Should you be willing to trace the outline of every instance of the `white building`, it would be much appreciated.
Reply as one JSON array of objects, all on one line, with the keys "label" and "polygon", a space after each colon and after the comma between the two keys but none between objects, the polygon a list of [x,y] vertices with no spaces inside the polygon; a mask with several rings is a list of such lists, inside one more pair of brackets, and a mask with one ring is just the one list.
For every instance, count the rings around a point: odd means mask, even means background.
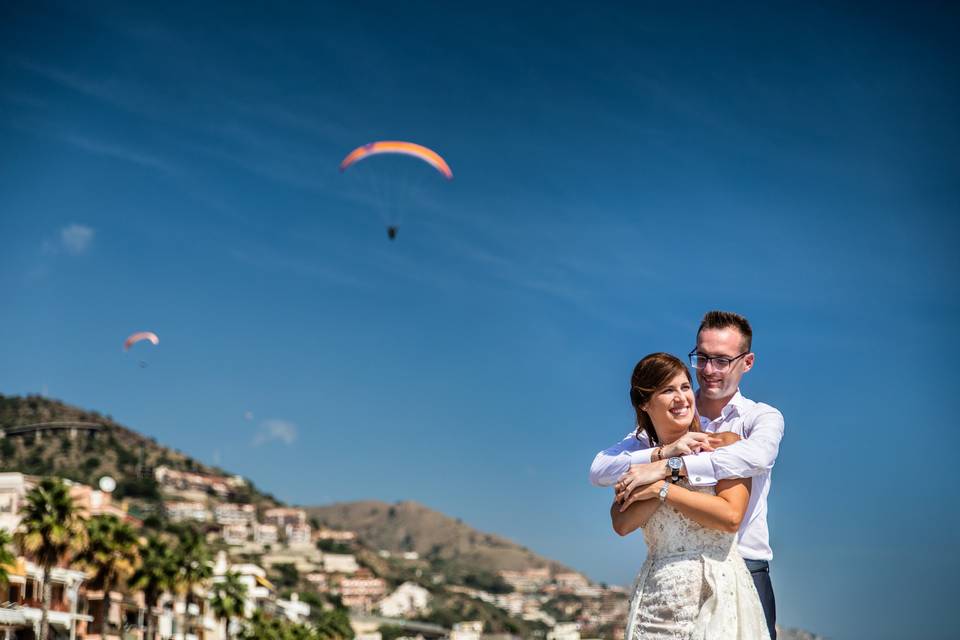
[{"label": "white building", "polygon": [[188,492],[206,494],[212,492],[221,497],[227,496],[232,490],[246,483],[238,476],[229,477],[215,476],[178,470],[162,465],[157,467],[154,472],[155,479],[162,488],[169,492]]},{"label": "white building", "polygon": [[480,640],[484,626],[482,621],[466,621],[453,624],[453,629],[448,640]]},{"label": "white building", "polygon": [[342,603],[348,608],[359,611],[368,612],[372,609],[373,603],[382,599],[386,592],[386,582],[381,578],[373,577],[368,571],[366,576],[347,578],[341,579],[338,585],[338,590]]},{"label": "white building", "polygon": [[225,525],[251,524],[255,522],[256,518],[256,511],[254,505],[250,504],[222,503],[215,507],[214,514],[215,519],[218,524]]},{"label": "white building", "polygon": [[306,525],[306,514],[303,509],[278,507],[264,510],[264,523],[276,525],[278,528],[283,529],[288,525]]},{"label": "white building", "polygon": [[558,573],[554,576],[554,580],[560,589],[566,589],[573,590],[590,587],[590,584],[586,577],[576,572],[566,572],[564,573]]},{"label": "white building", "polygon": [[25,494],[36,484],[34,479],[21,473],[0,473],[0,529],[13,533],[19,525],[21,518],[19,514],[20,509],[24,503]]},{"label": "white building", "polygon": [[254,541],[259,544],[268,544],[272,545],[277,543],[279,539],[278,531],[276,526],[272,524],[258,524],[254,526]]},{"label": "white building", "polygon": [[188,501],[173,501],[164,503],[164,508],[168,518],[175,522],[192,521],[201,522],[205,522],[210,519],[211,515],[203,503]]},{"label": "white building", "polygon": [[229,564],[225,553],[221,551],[218,555],[214,564],[213,579],[214,584],[223,580],[228,571],[237,574],[240,582],[246,587],[244,607],[246,617],[252,616],[255,610],[272,601],[275,588],[266,578],[266,572],[262,567],[252,564]]},{"label": "white building", "polygon": [[355,557],[351,554],[338,554],[324,553],[322,558],[325,573],[342,573],[351,574],[355,573],[360,569]]},{"label": "white building", "polygon": [[566,622],[564,623],[557,623],[547,635],[547,640],[581,640],[579,624],[574,622]]},{"label": "white building", "polygon": [[306,575],[305,578],[317,591],[324,592],[328,590],[328,585],[327,574],[320,572],[311,572]]},{"label": "white building", "polygon": [[317,529],[316,538],[324,540],[331,540],[343,542],[349,542],[356,539],[356,533],[352,531],[336,530],[325,528]]},{"label": "white building", "polygon": [[522,592],[534,592],[538,591],[551,580],[550,569],[544,568],[539,569],[529,569],[522,571],[517,571],[503,570],[499,572],[500,577],[514,588],[515,591]]},{"label": "white building", "polygon": [[[37,605],[42,597],[42,577],[44,573],[41,567],[20,557],[13,566],[7,567],[8,583],[2,587],[6,604],[0,608],[0,632],[6,637],[33,637],[32,631],[36,629],[43,613]],[[54,566],[46,582],[51,588],[51,607],[48,614],[52,637],[58,634],[62,637],[69,636],[80,621],[93,622],[92,616],[77,613],[78,592],[86,576],[84,572]]]},{"label": "white building", "polygon": [[285,535],[288,545],[295,546],[311,546],[311,528],[308,524],[296,525],[289,524],[285,526]]},{"label": "white building", "polygon": [[378,603],[377,607],[382,615],[386,617],[406,617],[415,615],[425,610],[428,606],[431,597],[429,591],[413,582],[404,582],[396,590]]},{"label": "white building", "polygon": [[236,546],[245,544],[249,536],[250,531],[246,524],[234,524],[224,525],[222,529],[222,539],[227,545]]},{"label": "white building", "polygon": [[310,614],[310,605],[299,601],[299,595],[294,592],[289,600],[278,599],[276,602],[277,607],[284,615],[287,619],[295,623],[301,623],[307,620]]}]

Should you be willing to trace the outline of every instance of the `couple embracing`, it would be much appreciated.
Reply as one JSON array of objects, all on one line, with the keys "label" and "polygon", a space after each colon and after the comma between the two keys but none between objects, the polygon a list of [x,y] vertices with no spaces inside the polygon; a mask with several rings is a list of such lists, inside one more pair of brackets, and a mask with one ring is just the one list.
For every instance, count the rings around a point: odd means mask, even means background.
[{"label": "couple embracing", "polygon": [[637,417],[637,429],[616,445],[597,454],[589,471],[592,484],[616,488],[610,512],[614,530],[624,536],[641,528],[648,552],[635,583],[625,639],[741,640],[776,639],[775,602],[768,568],[772,558],[767,525],[767,503],[771,474],[784,430],[783,416],[771,406],[746,399],[739,391],[740,378],[753,367],[752,330],[744,316],[713,310],[704,316],[697,334],[696,348],[687,356],[698,383],[696,394],[687,364],[667,353],[652,353],[635,365],[629,396]]}]

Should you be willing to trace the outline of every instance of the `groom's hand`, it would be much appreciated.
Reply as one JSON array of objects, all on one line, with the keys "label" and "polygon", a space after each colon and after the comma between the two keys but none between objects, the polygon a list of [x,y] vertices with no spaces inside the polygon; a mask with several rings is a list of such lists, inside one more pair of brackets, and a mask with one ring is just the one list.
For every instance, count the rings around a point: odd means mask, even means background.
[{"label": "groom's hand", "polygon": [[641,487],[665,478],[668,474],[665,461],[651,463],[631,465],[630,469],[622,475],[615,485],[617,503],[626,504],[634,491]]},{"label": "groom's hand", "polygon": [[719,432],[717,433],[710,434],[708,441],[709,445],[715,449],[721,447],[729,445],[739,441],[742,438],[737,434],[733,432]]}]

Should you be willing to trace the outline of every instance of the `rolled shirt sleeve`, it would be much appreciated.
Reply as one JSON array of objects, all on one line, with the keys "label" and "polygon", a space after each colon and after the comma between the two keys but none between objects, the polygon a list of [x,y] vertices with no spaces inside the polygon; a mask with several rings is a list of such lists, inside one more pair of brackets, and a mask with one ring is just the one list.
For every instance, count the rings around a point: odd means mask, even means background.
[{"label": "rolled shirt sleeve", "polygon": [[596,455],[590,468],[589,479],[592,485],[603,487],[611,486],[634,464],[650,463],[653,450],[656,448],[650,448],[645,434],[641,433],[639,440],[632,431],[625,438],[615,445],[601,451]]},{"label": "rolled shirt sleeve", "polygon": [[757,404],[757,411],[744,420],[743,439],[731,445],[720,448],[713,452],[684,457],[684,462],[690,484],[697,486],[710,486],[722,479],[752,477],[771,470],[776,460],[784,430],[784,421],[781,413],[770,405]]}]

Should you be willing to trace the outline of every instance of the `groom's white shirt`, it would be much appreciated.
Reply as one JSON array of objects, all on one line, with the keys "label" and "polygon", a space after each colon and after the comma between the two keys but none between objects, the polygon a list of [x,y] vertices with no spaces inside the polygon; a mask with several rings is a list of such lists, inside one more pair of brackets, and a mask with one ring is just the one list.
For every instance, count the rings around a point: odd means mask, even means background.
[{"label": "groom's white shirt", "polygon": [[[738,549],[743,558],[757,560],[772,560],[767,521],[767,502],[772,472],[784,430],[784,421],[781,413],[773,407],[747,399],[738,391],[714,421],[701,417],[701,429],[708,433],[731,431],[741,436],[742,440],[713,452],[683,457],[691,485],[714,486],[719,479],[752,477],[751,496],[738,535]],[[597,486],[612,486],[634,464],[650,463],[653,449],[643,433],[638,440],[632,431],[620,443],[598,453],[590,468],[590,482]]]}]

